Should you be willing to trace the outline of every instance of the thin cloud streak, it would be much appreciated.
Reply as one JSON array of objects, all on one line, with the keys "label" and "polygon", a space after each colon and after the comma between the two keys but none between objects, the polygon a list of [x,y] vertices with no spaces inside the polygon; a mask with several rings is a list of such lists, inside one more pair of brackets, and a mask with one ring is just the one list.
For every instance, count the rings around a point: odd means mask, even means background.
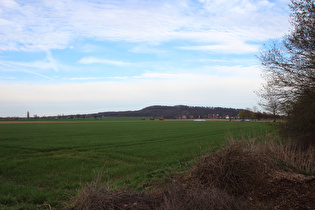
[{"label": "thin cloud streak", "polygon": [[111,60],[98,58],[92,57],[85,57],[81,59],[80,58],[79,63],[84,64],[102,64],[118,66],[129,66],[134,64],[132,63],[120,61]]},{"label": "thin cloud streak", "polygon": [[114,80],[121,80],[128,79],[128,77],[78,77],[74,78],[62,78],[65,80],[69,80],[78,81],[82,80],[80,81],[87,80],[109,80],[107,79]]},{"label": "thin cloud streak", "polygon": [[0,59],[0,65],[4,65],[9,66],[12,68],[24,68],[22,69],[29,68],[34,69],[47,70],[51,69],[55,71],[55,72],[59,72],[60,68],[64,69],[66,66],[60,63],[53,57],[51,52],[50,51],[46,51],[46,58],[42,60],[38,60],[29,62],[25,62],[7,61],[1,61]]},{"label": "thin cloud streak", "polygon": [[215,53],[234,54],[242,54],[255,53],[259,51],[259,46],[257,45],[251,45],[239,42],[234,42],[236,43],[222,44],[214,45],[194,46],[190,46],[178,47],[179,49],[188,50],[203,51],[207,51]]},{"label": "thin cloud streak", "polygon": [[17,67],[12,65],[9,65],[5,63],[0,63],[0,65],[1,65],[5,66],[14,71],[18,71],[23,72],[34,75],[38,76],[45,79],[51,80],[55,80],[54,78],[46,76],[42,74],[40,74],[36,72],[20,68]]}]

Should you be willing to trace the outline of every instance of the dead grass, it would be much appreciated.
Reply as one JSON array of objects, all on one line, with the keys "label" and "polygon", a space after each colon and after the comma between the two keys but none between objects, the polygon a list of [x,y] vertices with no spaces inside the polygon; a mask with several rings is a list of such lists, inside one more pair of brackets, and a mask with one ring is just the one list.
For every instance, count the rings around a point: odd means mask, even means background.
[{"label": "dead grass", "polygon": [[229,147],[228,147],[201,159],[190,173],[204,185],[217,187],[226,191],[231,194],[242,195],[253,190],[264,181],[265,175],[274,167],[269,156],[262,155],[253,149],[253,147],[246,142],[231,143]]},{"label": "dead grass", "polygon": [[[311,175],[315,175],[315,147],[311,145],[306,148],[302,148],[297,142],[293,141],[283,141],[277,133],[271,133],[262,138],[249,138],[242,136],[241,140],[237,140],[231,137],[229,139],[226,148],[236,145],[243,144],[245,150],[249,150],[253,153],[260,156],[260,160],[268,158],[270,160],[276,161],[278,165],[282,166],[300,173]],[[270,163],[269,161],[269,166],[271,166]]]},{"label": "dead grass", "polygon": [[306,149],[301,149],[298,145],[293,143],[294,144],[286,144],[276,145],[272,146],[271,151],[275,154],[275,158],[290,167],[299,172],[307,174],[315,174],[315,148],[311,146]]},{"label": "dead grass", "polygon": [[248,205],[237,198],[228,194],[227,192],[218,188],[212,187],[206,187],[201,185],[187,186],[187,184],[178,182],[179,183],[173,183],[164,194],[163,200],[160,205],[157,209],[164,210],[174,210],[172,209],[180,210],[203,209],[233,209],[237,210],[245,209]]},{"label": "dead grass", "polygon": [[273,209],[312,209],[315,205],[314,148],[310,148],[305,151],[292,144],[287,144],[279,143],[277,136],[272,135],[262,139],[256,139],[236,141],[235,139],[231,138],[226,146],[219,151],[210,154],[199,159],[195,166],[190,170],[186,172],[172,176],[169,182],[166,186],[155,188],[148,192],[136,192],[129,189],[114,190],[110,187],[101,187],[99,178],[95,181],[86,185],[78,194],[78,195],[73,201],[72,209],[158,209],[162,210],[179,209]]},{"label": "dead grass", "polygon": [[135,209],[133,210],[139,209],[148,210],[157,208],[157,200],[152,196],[147,196],[146,194],[128,189],[118,190],[114,190],[110,187],[103,187],[96,181],[86,185],[86,187],[80,190],[77,197],[75,197],[74,202],[74,206],[70,207],[73,209],[80,209],[84,210],[97,209]]}]

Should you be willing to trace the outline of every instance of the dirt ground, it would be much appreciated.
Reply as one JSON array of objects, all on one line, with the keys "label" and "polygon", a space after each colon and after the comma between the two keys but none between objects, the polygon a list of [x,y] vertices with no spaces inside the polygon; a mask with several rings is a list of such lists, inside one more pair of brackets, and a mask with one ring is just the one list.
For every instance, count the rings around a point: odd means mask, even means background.
[{"label": "dirt ground", "polygon": [[290,172],[281,171],[277,171],[272,174],[265,184],[261,186],[254,194],[258,200],[267,202],[271,204],[273,209],[315,209],[315,176],[307,176]]}]

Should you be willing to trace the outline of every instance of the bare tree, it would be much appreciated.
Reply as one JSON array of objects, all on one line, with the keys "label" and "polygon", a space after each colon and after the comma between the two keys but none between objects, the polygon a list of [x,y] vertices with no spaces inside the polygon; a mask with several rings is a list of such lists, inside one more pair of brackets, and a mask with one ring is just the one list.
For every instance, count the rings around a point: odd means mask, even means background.
[{"label": "bare tree", "polygon": [[[289,116],[287,125],[296,125],[293,127],[303,126],[303,117],[297,121],[297,113],[301,113],[304,105],[309,114],[314,113],[315,105],[313,96],[315,91],[315,0],[291,0],[290,7],[292,11],[290,18],[292,26],[291,32],[283,38],[282,42],[274,43],[263,51],[259,57],[264,70],[264,76],[267,83],[259,94],[268,108],[282,108],[282,110],[286,110]],[[313,130],[309,127],[310,130],[306,131],[311,135],[303,135],[314,139],[315,135]],[[291,126],[287,126],[287,131],[292,132]],[[315,114],[311,117],[315,118]],[[305,128],[302,132],[306,132]]]},{"label": "bare tree", "polygon": [[285,36],[281,43],[275,43],[260,54],[260,59],[266,74],[269,84],[273,87],[276,97],[283,100],[295,100],[306,89],[314,88],[315,80],[315,4],[314,0],[292,0],[290,6],[293,12],[291,15],[291,22],[293,26],[293,30],[289,35]]},{"label": "bare tree", "polygon": [[284,107],[286,107],[285,104],[289,104],[287,100],[283,100],[283,98],[278,96],[283,96],[279,93],[279,89],[275,89],[273,86],[274,81],[268,77],[267,82],[263,85],[261,90],[255,93],[257,93],[257,94],[260,98],[259,104],[262,108],[273,116],[273,122],[276,122],[276,120],[278,116],[281,112],[285,112]]}]

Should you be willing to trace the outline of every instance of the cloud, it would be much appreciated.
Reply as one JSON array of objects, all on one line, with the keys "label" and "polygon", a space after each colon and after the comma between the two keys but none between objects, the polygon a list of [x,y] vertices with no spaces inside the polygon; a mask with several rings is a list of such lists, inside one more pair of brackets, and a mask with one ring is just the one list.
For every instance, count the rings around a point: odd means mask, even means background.
[{"label": "cloud", "polygon": [[188,78],[193,75],[191,74],[179,74],[163,73],[145,73],[140,76],[135,76],[132,78],[142,78],[159,79],[175,79],[184,78]]},{"label": "cloud", "polygon": [[253,45],[247,44],[240,42],[231,42],[233,43],[223,44],[206,45],[200,46],[188,46],[178,47],[179,49],[186,50],[205,51],[213,52],[217,53],[232,54],[242,54],[258,52],[260,46],[258,45]]},{"label": "cloud", "polygon": [[141,54],[165,54],[166,52],[166,51],[161,49],[155,48],[151,46],[143,45],[140,45],[136,46],[129,50],[131,52]]},{"label": "cloud", "polygon": [[11,62],[0,62],[0,65],[4,66],[6,69],[3,71],[12,72],[22,72],[33,75],[46,79],[51,80],[55,80],[54,78],[44,75],[35,71],[30,70],[23,68],[18,67],[18,65],[24,65],[21,63],[12,62],[12,64],[9,63]]},{"label": "cloud", "polygon": [[107,79],[120,80],[126,79],[129,77],[75,77],[73,78],[64,78],[64,80],[71,80],[75,81],[86,80],[109,80]]},{"label": "cloud", "polygon": [[76,77],[72,78],[63,78],[66,80],[100,80],[107,79],[107,77]]},{"label": "cloud", "polygon": [[249,66],[236,65],[238,66],[228,66],[217,65],[213,66],[204,66],[203,69],[212,72],[217,75],[219,75],[222,77],[232,77],[236,79],[258,79],[260,78],[261,70],[261,66],[257,65]]},{"label": "cloud", "polygon": [[46,58],[42,60],[38,60],[30,62],[25,62],[7,61],[1,61],[0,59],[0,65],[4,65],[8,67],[17,68],[29,68],[34,69],[47,70],[51,69],[55,71],[55,72],[59,72],[59,68],[64,68],[66,66],[62,64],[53,57],[51,52],[50,51],[46,51]]},{"label": "cloud", "polygon": [[287,12],[285,8],[285,2],[277,1],[277,4],[266,1],[240,0],[225,1],[218,0],[204,1],[176,0],[171,3],[165,0],[159,1],[146,1],[142,0],[130,1],[103,1],[93,2],[85,0],[79,1],[72,0],[64,1],[43,1],[37,0],[21,4],[12,0],[1,1],[0,25],[1,29],[0,51],[14,50],[19,51],[40,51],[54,49],[63,49],[71,46],[72,40],[89,39],[117,41],[156,43],[180,39],[195,42],[207,42],[222,41],[232,38],[237,41],[263,40],[269,38],[282,36],[287,29]]},{"label": "cloud", "polygon": [[84,64],[102,64],[118,66],[126,66],[133,65],[133,63],[119,61],[104,59],[92,57],[85,57],[81,59],[80,58],[79,63]]},{"label": "cloud", "polygon": [[4,8],[13,8],[17,6],[17,3],[13,0],[3,0],[0,2],[0,6]]},{"label": "cloud", "polygon": [[57,73],[59,70],[58,61],[54,59],[50,51],[46,51],[47,56],[46,57],[46,58],[48,62],[51,66],[51,68],[53,68]]},{"label": "cloud", "polygon": [[4,77],[0,76],[0,80],[15,80],[17,78],[15,77]]},{"label": "cloud", "polygon": [[80,46],[79,46],[78,50],[82,51],[80,52],[89,53],[98,51],[102,48],[101,47],[96,45],[90,44],[85,44]]}]

